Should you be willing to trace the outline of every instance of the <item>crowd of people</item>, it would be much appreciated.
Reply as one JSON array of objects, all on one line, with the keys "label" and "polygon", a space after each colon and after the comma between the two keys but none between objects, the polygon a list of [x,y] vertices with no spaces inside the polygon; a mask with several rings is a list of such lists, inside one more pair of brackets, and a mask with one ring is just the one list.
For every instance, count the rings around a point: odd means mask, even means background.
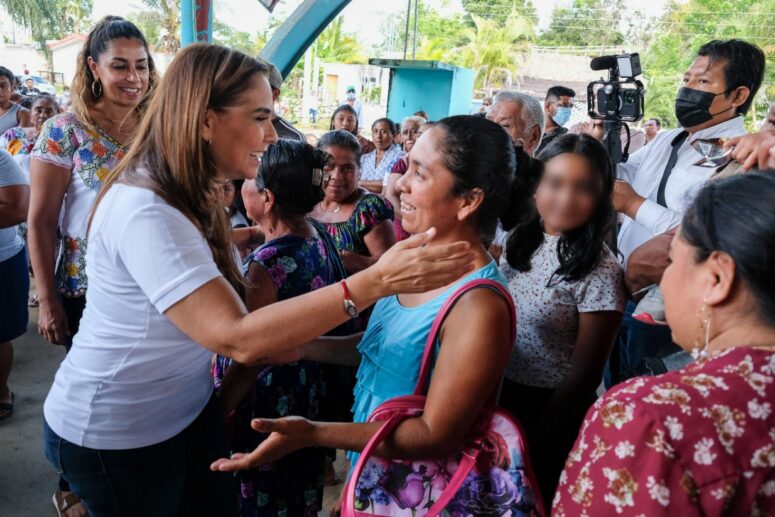
[{"label": "crowd of people", "polygon": [[[15,74],[0,67],[0,313],[0,420],[13,413],[12,342],[27,331],[29,305],[39,305],[38,330],[45,340],[67,350],[43,407],[44,453],[60,480],[53,500],[59,515],[318,515],[337,449],[347,451],[349,469],[382,426],[368,418],[383,402],[415,391],[428,335],[440,310],[459,288],[477,279],[496,283],[505,290],[473,289],[462,294],[441,324],[424,411],[400,422],[376,452],[384,458],[439,458],[461,448],[492,398],[520,421],[535,479],[531,498],[498,503],[516,514],[555,515],[769,514],[775,506],[775,321],[775,173],[775,104],[759,133],[747,134],[743,121],[762,83],[766,59],[760,48],[741,40],[713,41],[699,48],[675,100],[679,129],[665,130],[656,118],[644,122],[641,146],[626,163],[612,164],[598,121],[567,128],[576,92],[558,84],[541,100],[520,91],[500,90],[478,113],[431,120],[421,111],[400,121],[376,119],[367,138],[354,96],[334,111],[329,130],[313,145],[274,109],[284,78],[272,64],[213,44],[182,49],[160,78],[143,34],[132,22],[107,16],[92,29],[81,51],[69,109],[48,94],[36,94],[28,111],[14,100]],[[30,298],[30,271],[34,276],[37,298]]]}]

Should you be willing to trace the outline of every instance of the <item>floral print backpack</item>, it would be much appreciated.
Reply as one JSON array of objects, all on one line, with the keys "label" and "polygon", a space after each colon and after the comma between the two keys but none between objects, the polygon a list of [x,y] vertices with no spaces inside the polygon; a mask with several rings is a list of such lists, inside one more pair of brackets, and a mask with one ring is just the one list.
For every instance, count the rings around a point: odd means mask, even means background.
[{"label": "floral print backpack", "polygon": [[511,295],[498,283],[491,280],[475,280],[462,286],[445,302],[435,319],[427,339],[418,382],[414,394],[390,399],[375,409],[367,421],[385,422],[363,450],[343,492],[342,517],[379,516],[445,516],[456,517],[479,516],[545,516],[542,501],[528,456],[523,430],[513,417],[495,405],[486,406],[480,414],[463,448],[445,458],[420,460],[386,460],[374,456],[375,449],[403,421],[423,413],[435,344],[443,321],[458,299],[469,290],[482,287],[493,289],[507,300],[511,312],[512,343],[514,339],[516,317]]}]

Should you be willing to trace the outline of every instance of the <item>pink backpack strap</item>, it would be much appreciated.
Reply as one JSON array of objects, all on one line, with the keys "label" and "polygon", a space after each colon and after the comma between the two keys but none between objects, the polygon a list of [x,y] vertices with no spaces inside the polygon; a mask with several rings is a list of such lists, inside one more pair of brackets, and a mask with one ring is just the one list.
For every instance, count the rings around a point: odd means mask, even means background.
[{"label": "pink backpack strap", "polygon": [[427,338],[418,381],[414,393],[416,395],[425,395],[430,375],[431,365],[435,350],[435,345],[444,321],[458,300],[466,293],[477,288],[488,288],[493,290],[505,299],[510,315],[510,340],[513,346],[516,328],[516,312],[511,295],[499,282],[487,279],[477,279],[466,283],[456,290],[445,302],[435,318]]}]

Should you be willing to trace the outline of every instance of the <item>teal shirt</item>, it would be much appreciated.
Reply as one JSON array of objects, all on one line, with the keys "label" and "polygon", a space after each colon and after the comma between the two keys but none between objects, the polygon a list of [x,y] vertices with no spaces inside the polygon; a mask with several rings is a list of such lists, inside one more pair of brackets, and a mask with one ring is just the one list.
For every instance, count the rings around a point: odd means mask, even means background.
[{"label": "teal shirt", "polygon": [[[365,422],[373,411],[381,404],[391,398],[412,394],[419,379],[419,371],[427,337],[436,316],[444,303],[459,287],[472,280],[485,279],[497,281],[508,289],[508,283],[495,262],[491,262],[461,279],[441,294],[419,306],[407,307],[401,305],[397,296],[386,297],[377,302],[362,340],[358,346],[362,359],[358,372],[353,409],[354,422]],[[350,453],[351,469],[357,460],[357,454]]]}]

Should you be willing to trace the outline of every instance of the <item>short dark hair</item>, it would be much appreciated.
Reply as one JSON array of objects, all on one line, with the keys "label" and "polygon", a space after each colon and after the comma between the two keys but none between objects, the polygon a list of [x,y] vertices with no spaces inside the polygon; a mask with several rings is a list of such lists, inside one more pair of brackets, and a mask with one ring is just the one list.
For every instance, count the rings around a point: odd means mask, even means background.
[{"label": "short dark hair", "polygon": [[358,115],[354,108],[348,104],[342,104],[334,111],[331,117],[329,130],[334,130],[334,121],[336,117],[339,113],[343,111],[347,112],[351,114],[355,117],[355,128],[352,134],[357,135],[359,127]]},{"label": "short dark hair", "polygon": [[725,61],[724,70],[724,77],[727,88],[724,93],[728,95],[735,89],[741,86],[747,87],[751,93],[745,103],[737,108],[736,114],[746,114],[754,100],[755,95],[761,85],[763,80],[766,60],[763,52],[758,46],[739,39],[731,39],[729,40],[714,40],[702,45],[698,51],[697,56],[707,56],[711,62],[721,59]]},{"label": "short dark hair", "polygon": [[359,169],[362,150],[358,139],[351,133],[345,130],[334,130],[326,133],[318,140],[317,148],[322,150],[323,149],[334,146],[343,148],[351,151],[355,155],[356,165]]},{"label": "short dark hair", "polygon": [[0,76],[8,78],[9,81],[12,89],[16,84],[16,78],[14,74],[7,68],[2,66],[0,66]]},{"label": "short dark hair", "polygon": [[680,232],[683,239],[695,249],[696,262],[704,262],[714,250],[731,255],[735,265],[735,274],[751,291],[760,316],[767,325],[775,326],[775,255],[767,251],[775,248],[775,205],[771,202],[775,197],[775,176],[771,171],[743,174],[708,183],[698,194],[684,215]]},{"label": "short dark hair", "polygon": [[267,148],[262,158],[260,170],[256,183],[263,182],[264,187],[272,191],[275,197],[277,212],[282,216],[288,217],[309,214],[324,197],[322,170],[325,166],[326,162],[331,159],[330,155],[304,142],[286,139],[281,139]]},{"label": "short dark hair", "polygon": [[[374,127],[379,123],[385,123],[390,129],[392,135],[395,136],[397,132],[396,130],[396,125],[390,118],[384,117],[376,120],[372,123],[371,127],[373,132]],[[399,128],[398,133],[401,133]]]},{"label": "short dark hair", "polygon": [[573,89],[559,85],[548,88],[545,100],[548,100],[552,98],[569,97],[575,98],[576,93]]},{"label": "short dark hair", "polygon": [[657,127],[660,128],[662,127],[662,123],[661,123],[660,119],[656,118],[650,118],[645,121],[647,122],[654,121]]}]

